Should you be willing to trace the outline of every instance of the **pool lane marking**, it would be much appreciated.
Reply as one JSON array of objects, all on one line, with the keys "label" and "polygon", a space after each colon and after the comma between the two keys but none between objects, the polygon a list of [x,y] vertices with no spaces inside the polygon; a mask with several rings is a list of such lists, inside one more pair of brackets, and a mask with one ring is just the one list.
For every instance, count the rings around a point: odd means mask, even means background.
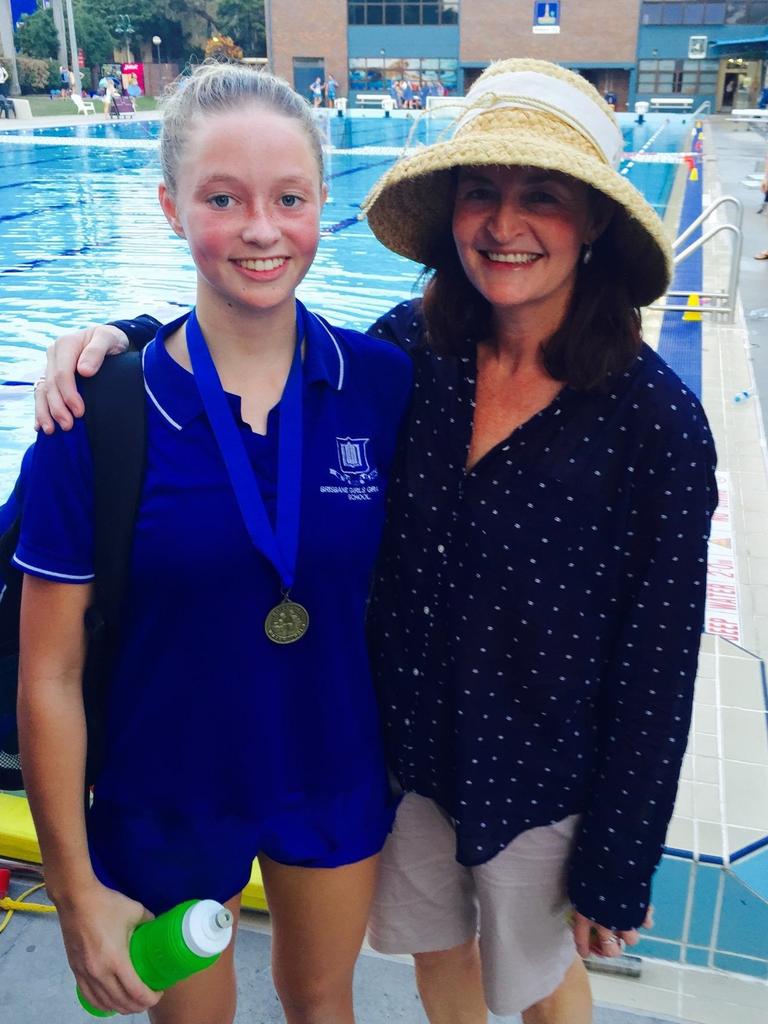
[{"label": "pool lane marking", "polygon": [[43,185],[47,183],[42,179],[30,179],[32,180],[14,182],[7,184],[0,185],[0,191],[8,189]]},{"label": "pool lane marking", "polygon": [[47,158],[26,160],[20,165],[18,159],[8,163],[0,163],[0,169],[5,169],[8,167],[18,168],[19,166],[26,167],[39,164],[59,163],[59,162],[79,160],[80,156],[77,154],[62,156],[52,156]]},{"label": "pool lane marking", "polygon": [[344,219],[321,229],[320,236],[325,236],[335,234],[353,225],[361,222],[361,217],[357,215],[352,217]]},{"label": "pool lane marking", "polygon": [[[366,164],[357,166],[349,169],[331,173],[326,176],[328,180],[360,172],[361,171],[391,163],[391,159],[383,159]],[[332,150],[331,154],[337,152]]]},{"label": "pool lane marking", "polygon": [[[321,235],[326,236],[338,233],[360,222],[361,218],[359,214],[351,217],[345,218],[325,227],[321,228]],[[327,175],[327,179],[330,180],[380,166],[392,164],[390,159],[384,159],[332,173]],[[332,153],[338,152],[332,149]]]},{"label": "pool lane marking", "polygon": [[0,143],[23,145],[88,148],[127,149],[158,149],[158,140],[137,138],[131,139],[105,138],[90,138],[76,137],[58,138],[46,136],[24,136],[14,137],[7,135],[0,135]]},{"label": "pool lane marking", "polygon": [[0,215],[0,223],[17,220],[51,211],[57,211],[75,207],[79,207],[83,204],[79,202],[68,202],[16,213]]},{"label": "pool lane marking", "polygon": [[13,267],[0,269],[0,275],[13,274],[20,274],[43,265],[55,262],[64,257],[83,255],[93,252],[97,252],[106,247],[111,247],[120,239],[115,235],[101,242],[97,243],[89,243],[77,248],[64,250],[52,256],[40,257],[26,261]]}]

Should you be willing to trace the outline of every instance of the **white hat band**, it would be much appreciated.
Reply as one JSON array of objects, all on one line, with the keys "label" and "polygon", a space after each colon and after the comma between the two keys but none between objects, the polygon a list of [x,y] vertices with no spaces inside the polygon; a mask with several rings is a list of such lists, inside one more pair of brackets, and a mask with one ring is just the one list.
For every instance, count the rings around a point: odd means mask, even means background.
[{"label": "white hat band", "polygon": [[614,169],[618,167],[623,150],[623,137],[615,121],[586,94],[576,87],[551,75],[528,71],[498,73],[471,89],[466,98],[469,108],[459,120],[454,135],[459,134],[471,121],[492,109],[513,108],[531,109],[553,114],[570,125],[589,140],[604,156],[607,163]]}]

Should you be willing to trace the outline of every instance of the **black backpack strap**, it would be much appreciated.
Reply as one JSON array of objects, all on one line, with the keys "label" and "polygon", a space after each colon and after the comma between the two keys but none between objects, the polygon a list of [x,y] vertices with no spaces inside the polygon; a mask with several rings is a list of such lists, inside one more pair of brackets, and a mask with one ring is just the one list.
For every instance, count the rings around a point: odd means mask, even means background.
[{"label": "black backpack strap", "polygon": [[101,758],[106,681],[118,645],[122,604],[126,588],[135,523],[140,499],[146,460],[146,412],[144,383],[140,352],[128,352],[107,359],[95,378],[79,378],[78,384],[85,404],[85,421],[94,465],[94,603],[85,617],[90,639],[84,679],[84,697],[89,730],[87,784],[92,781]]}]

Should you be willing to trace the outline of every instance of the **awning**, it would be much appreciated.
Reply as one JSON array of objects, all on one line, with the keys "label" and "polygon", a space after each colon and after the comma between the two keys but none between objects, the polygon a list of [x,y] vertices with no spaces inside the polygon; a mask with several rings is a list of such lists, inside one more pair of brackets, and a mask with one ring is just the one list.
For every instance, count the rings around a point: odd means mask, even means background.
[{"label": "awning", "polygon": [[764,35],[738,39],[732,39],[708,43],[716,56],[738,55],[745,58],[749,57],[758,58],[768,57],[768,34]]}]

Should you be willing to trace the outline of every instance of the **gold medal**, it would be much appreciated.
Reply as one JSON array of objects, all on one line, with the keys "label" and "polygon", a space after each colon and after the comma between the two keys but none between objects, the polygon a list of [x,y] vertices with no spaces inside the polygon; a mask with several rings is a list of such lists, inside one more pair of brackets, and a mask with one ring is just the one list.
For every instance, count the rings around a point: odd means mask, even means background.
[{"label": "gold medal", "polygon": [[301,605],[291,600],[286,596],[279,604],[269,611],[265,620],[265,631],[268,638],[276,644],[289,644],[300,640],[306,633],[309,623],[309,616],[307,610]]}]

